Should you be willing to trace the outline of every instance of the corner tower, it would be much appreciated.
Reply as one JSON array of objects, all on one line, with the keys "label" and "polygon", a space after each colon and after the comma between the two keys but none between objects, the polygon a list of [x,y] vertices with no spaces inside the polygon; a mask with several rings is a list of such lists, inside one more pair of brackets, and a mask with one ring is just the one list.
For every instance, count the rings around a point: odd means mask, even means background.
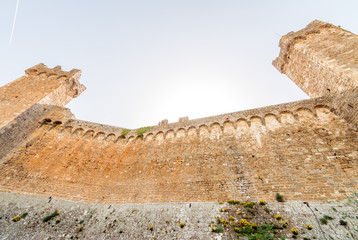
[{"label": "corner tower", "polygon": [[[38,125],[38,121],[52,109],[65,106],[66,104],[85,90],[85,86],[79,83],[78,79],[81,77],[81,70],[74,69],[68,72],[62,70],[60,66],[51,69],[42,63],[26,70],[24,76],[0,88],[0,159],[25,140],[34,130]],[[72,114],[68,111],[62,111],[62,114]]]},{"label": "corner tower", "polygon": [[291,32],[281,38],[279,45],[281,49],[279,56],[272,63],[280,72],[285,74],[293,81],[311,98],[322,97],[326,97],[331,104],[331,108],[339,115],[343,118],[353,127],[358,127],[358,36],[348,31],[334,25],[320,21],[315,20],[302,30],[295,32]]}]

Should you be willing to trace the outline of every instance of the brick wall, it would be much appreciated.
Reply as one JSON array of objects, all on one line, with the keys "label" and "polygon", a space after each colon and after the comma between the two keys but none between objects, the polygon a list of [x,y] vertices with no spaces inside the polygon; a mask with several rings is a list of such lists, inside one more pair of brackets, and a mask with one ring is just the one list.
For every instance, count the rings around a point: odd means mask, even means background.
[{"label": "brick wall", "polygon": [[[0,190],[7,192],[19,192],[54,196],[66,199],[116,203],[135,202],[205,202],[231,199],[260,198],[273,200],[276,192],[282,193],[287,200],[308,200],[343,199],[349,192],[357,190],[358,166],[357,162],[358,152],[355,144],[358,140],[358,133],[348,128],[347,123],[324,106],[324,98],[303,101],[225,115],[229,120],[225,121],[209,122],[209,120],[222,119],[222,115],[205,119],[186,121],[186,125],[179,128],[154,129],[142,139],[129,136],[125,139],[119,138],[117,134],[94,128],[91,124],[83,125],[70,123],[44,125],[35,131],[29,142],[12,155],[8,156],[3,163],[5,167],[0,169]],[[256,115],[249,115],[250,111]]]}]

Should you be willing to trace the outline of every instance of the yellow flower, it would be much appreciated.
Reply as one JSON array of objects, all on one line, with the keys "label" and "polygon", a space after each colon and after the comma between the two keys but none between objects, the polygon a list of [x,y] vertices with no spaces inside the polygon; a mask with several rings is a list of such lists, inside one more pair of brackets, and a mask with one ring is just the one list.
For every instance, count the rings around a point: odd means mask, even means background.
[{"label": "yellow flower", "polygon": [[185,224],[186,223],[179,222],[179,224],[180,228],[184,228]]},{"label": "yellow flower", "polygon": [[266,205],[266,202],[263,200],[259,200],[259,204],[262,205]]},{"label": "yellow flower", "polygon": [[237,211],[236,214],[239,214],[237,215],[241,214],[241,211]]},{"label": "yellow flower", "polygon": [[235,219],[232,215],[231,217],[230,215],[229,220],[234,221]]},{"label": "yellow flower", "polygon": [[15,222],[16,222],[20,220],[21,219],[20,216],[16,216],[11,220]]},{"label": "yellow flower", "polygon": [[251,224],[252,229],[257,229],[258,227],[256,223],[252,223],[252,226]]},{"label": "yellow flower", "polygon": [[80,233],[83,229],[83,226],[82,226],[78,228],[78,230]]},{"label": "yellow flower", "polygon": [[288,222],[286,221],[280,221],[280,223],[281,223],[283,228],[286,228],[288,224]]},{"label": "yellow flower", "polygon": [[295,236],[296,234],[297,236],[298,232],[296,229],[292,228],[291,231]]},{"label": "yellow flower", "polygon": [[245,219],[241,219],[240,222],[240,224],[244,225],[242,226],[252,225]]},{"label": "yellow flower", "polygon": [[281,215],[276,215],[273,217],[277,220],[281,220],[282,219]]},{"label": "yellow flower", "polygon": [[309,230],[312,230],[312,226],[310,224],[306,224],[306,228]]}]

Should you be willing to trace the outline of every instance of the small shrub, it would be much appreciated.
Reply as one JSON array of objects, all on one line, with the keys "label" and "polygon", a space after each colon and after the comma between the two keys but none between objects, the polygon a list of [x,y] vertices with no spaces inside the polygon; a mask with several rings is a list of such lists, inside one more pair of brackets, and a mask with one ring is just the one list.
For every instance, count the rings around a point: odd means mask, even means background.
[{"label": "small shrub", "polygon": [[211,232],[220,233],[224,232],[223,231],[223,227],[220,223],[217,227],[213,227],[211,228]]},{"label": "small shrub", "polygon": [[347,221],[341,220],[339,221],[340,225],[345,226],[349,223],[345,222]]},{"label": "small shrub", "polygon": [[323,218],[318,219],[320,220],[321,224],[326,225],[328,223],[327,219]]},{"label": "small shrub", "polygon": [[258,227],[256,223],[252,223],[252,226],[251,224],[252,229],[257,230],[258,228]]},{"label": "small shrub", "polygon": [[322,216],[327,220],[333,220],[333,217],[326,215]]},{"label": "small shrub", "polygon": [[179,222],[179,226],[180,228],[184,228],[185,227],[185,223]]},{"label": "small shrub", "polygon": [[48,222],[49,221],[56,216],[60,214],[57,210],[55,211],[50,215],[47,216],[43,218],[43,222]]},{"label": "small shrub", "polygon": [[264,209],[266,213],[270,214],[271,212],[271,210],[269,208],[265,207]]},{"label": "small shrub", "polygon": [[283,228],[286,228],[288,224],[288,222],[286,221],[280,221],[280,223],[281,223]]},{"label": "small shrub", "polygon": [[298,233],[298,231],[294,228],[292,228],[291,231],[294,235],[297,235]]},{"label": "small shrub", "polygon": [[245,219],[241,219],[240,222],[241,225],[245,226],[252,225]]},{"label": "small shrub", "polygon": [[26,218],[26,217],[28,214],[28,212],[24,212],[21,216],[20,218]]},{"label": "small shrub", "polygon": [[283,197],[280,193],[276,193],[276,197],[275,195],[277,201],[279,202],[283,202]]},{"label": "small shrub", "polygon": [[225,226],[227,226],[229,223],[229,221],[224,219],[221,219],[221,223]]},{"label": "small shrub", "polygon": [[150,127],[140,127],[142,128],[138,128],[136,131],[137,135],[139,138],[143,138],[143,134],[152,128]]},{"label": "small shrub", "polygon": [[127,134],[132,130],[128,129],[123,129],[120,136],[118,137],[123,138],[125,138]]},{"label": "small shrub", "polygon": [[232,205],[235,205],[240,204],[240,201],[236,200],[229,200],[228,203]]},{"label": "small shrub", "polygon": [[12,221],[17,222],[22,218],[19,216],[15,216],[12,220]]}]

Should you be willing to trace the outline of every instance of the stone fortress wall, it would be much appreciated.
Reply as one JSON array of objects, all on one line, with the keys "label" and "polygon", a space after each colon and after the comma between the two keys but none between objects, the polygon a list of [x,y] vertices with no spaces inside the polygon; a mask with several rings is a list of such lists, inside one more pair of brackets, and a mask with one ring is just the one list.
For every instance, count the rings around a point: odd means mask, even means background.
[{"label": "stone fortress wall", "polygon": [[[347,55],[354,60],[349,60],[349,70],[343,67],[340,55],[334,56],[334,47],[342,48],[342,39],[348,39],[355,46],[357,36],[342,29],[316,20],[305,29],[285,36],[280,43],[282,49],[279,58],[273,63],[280,71],[285,73],[313,98],[307,100],[192,120],[183,117],[176,123],[169,123],[164,120],[144,134],[143,138],[137,137],[135,130],[128,133],[125,138],[121,138],[122,128],[76,120],[71,112],[63,107],[72,97],[76,97],[84,88],[78,81],[78,71],[56,73],[59,69],[48,69],[43,64],[27,70],[27,75],[1,88],[0,114],[5,116],[0,126],[0,176],[0,191],[25,193],[91,202],[112,203],[174,202],[208,202],[232,199],[273,199],[276,192],[280,192],[289,200],[310,200],[343,199],[347,194],[358,191],[358,134],[356,126],[355,94],[357,50],[347,46]],[[21,119],[31,119],[31,127],[20,137],[19,133],[25,125],[16,125],[16,118],[27,115]],[[320,58],[321,45],[330,46],[330,59]],[[31,106],[36,106],[37,112],[28,112]],[[29,96],[36,96],[26,105]],[[14,99],[13,94],[25,92]],[[40,84],[30,86],[29,81]],[[321,39],[329,39],[334,38],[326,43]],[[55,79],[53,83],[45,79]],[[319,74],[326,74],[322,79]]]}]

